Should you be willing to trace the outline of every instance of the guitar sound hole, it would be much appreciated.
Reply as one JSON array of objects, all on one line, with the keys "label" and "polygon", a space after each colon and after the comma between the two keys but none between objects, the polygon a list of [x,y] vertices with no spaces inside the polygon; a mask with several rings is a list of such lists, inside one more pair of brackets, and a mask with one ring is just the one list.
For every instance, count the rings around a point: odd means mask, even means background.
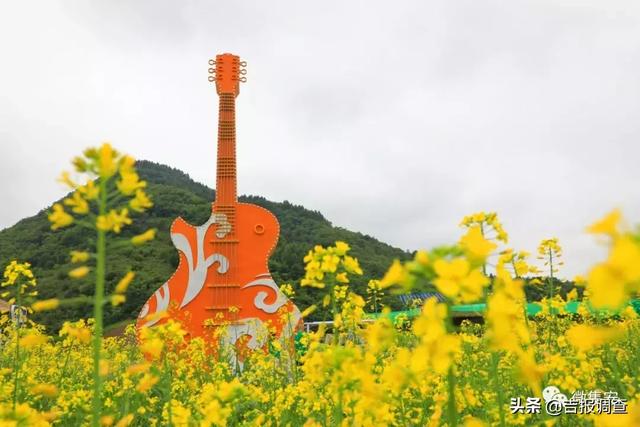
[{"label": "guitar sound hole", "polygon": [[256,224],[254,228],[255,233],[259,235],[263,234],[265,230],[263,225],[261,224]]}]

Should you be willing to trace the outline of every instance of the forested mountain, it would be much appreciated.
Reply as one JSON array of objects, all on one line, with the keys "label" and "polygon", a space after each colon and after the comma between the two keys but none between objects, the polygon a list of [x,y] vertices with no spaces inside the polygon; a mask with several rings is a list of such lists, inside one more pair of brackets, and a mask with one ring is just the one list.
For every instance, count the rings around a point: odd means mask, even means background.
[{"label": "forested mountain", "polygon": [[[178,254],[170,241],[169,230],[172,221],[179,215],[195,226],[209,218],[211,202],[214,198],[214,190],[192,180],[188,175],[176,169],[148,161],[138,161],[137,166],[141,178],[148,181],[148,191],[154,203],[153,208],[134,219],[134,223],[121,233],[121,237],[128,238],[154,226],[158,231],[156,239],[140,248],[112,240],[108,249],[107,291],[112,290],[120,277],[130,269],[136,272],[136,277],[129,290],[126,303],[117,307],[106,307],[105,324],[111,324],[135,317],[144,302],[174,271],[178,262]],[[369,279],[381,277],[394,258],[406,259],[410,254],[365,235],[334,226],[318,212],[288,202],[276,203],[257,196],[242,196],[239,201],[257,204],[273,212],[280,222],[280,238],[275,252],[270,259],[270,268],[276,282],[296,284],[304,274],[303,257],[314,244],[329,245],[338,240],[346,241],[352,248],[351,254],[358,258],[364,271],[364,275],[354,279],[352,285],[360,295],[365,295],[365,286]],[[48,208],[31,217],[24,219],[13,226],[0,231],[0,265],[4,266],[11,260],[29,261],[38,280],[39,298],[62,298],[93,294],[93,279],[92,275],[80,280],[71,280],[67,274],[72,267],[69,261],[69,251],[74,250],[91,249],[85,229],[75,226],[52,232],[46,216]],[[63,307],[53,312],[40,314],[37,319],[53,331],[57,330],[63,321],[91,316],[92,306]],[[319,300],[316,289],[296,287],[296,300],[301,309]],[[324,312],[318,311],[311,317],[322,318]]]}]

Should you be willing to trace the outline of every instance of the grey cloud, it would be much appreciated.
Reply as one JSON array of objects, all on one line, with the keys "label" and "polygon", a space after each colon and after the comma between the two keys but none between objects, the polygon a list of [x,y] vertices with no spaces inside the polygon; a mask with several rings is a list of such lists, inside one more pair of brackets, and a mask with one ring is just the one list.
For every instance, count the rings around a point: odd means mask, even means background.
[{"label": "grey cloud", "polygon": [[633,1],[451,1],[399,2],[294,2],[118,1],[40,2],[37,14],[29,4],[14,2],[4,5],[0,18],[3,64],[0,68],[0,183],[0,228],[32,214],[65,193],[54,179],[83,148],[107,139],[126,152],[180,168],[202,183],[214,183],[217,96],[206,80],[207,58],[228,50],[248,60],[249,79],[238,98],[239,192],[299,203],[322,212],[336,224],[358,230],[407,249],[453,242],[460,236],[459,218],[476,210],[498,210],[516,247],[533,251],[539,240],[556,234],[565,246],[567,276],[584,271],[603,251],[583,230],[586,225],[613,207],[622,207],[630,219],[640,219],[639,179],[640,89],[637,77],[640,61],[640,5]]}]

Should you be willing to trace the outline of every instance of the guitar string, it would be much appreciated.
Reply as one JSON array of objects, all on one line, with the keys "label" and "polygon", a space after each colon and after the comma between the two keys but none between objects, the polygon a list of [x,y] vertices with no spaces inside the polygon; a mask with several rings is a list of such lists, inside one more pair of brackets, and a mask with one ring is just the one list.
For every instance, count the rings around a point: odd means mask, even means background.
[{"label": "guitar string", "polygon": [[236,228],[237,222],[237,194],[235,182],[236,177],[235,110],[235,98],[233,94],[222,93],[220,97],[219,115],[218,160],[217,165],[218,169],[216,202],[214,203],[215,211],[225,214],[231,228],[228,233],[228,242],[224,245],[214,245],[226,249],[223,251],[228,257],[228,272],[220,281],[222,286],[214,286],[212,296],[214,307],[219,308],[221,312],[227,311],[227,319],[231,320],[234,316],[229,315],[231,306],[235,307],[238,302],[239,285],[233,281],[238,281],[237,250],[235,242],[237,238]]}]

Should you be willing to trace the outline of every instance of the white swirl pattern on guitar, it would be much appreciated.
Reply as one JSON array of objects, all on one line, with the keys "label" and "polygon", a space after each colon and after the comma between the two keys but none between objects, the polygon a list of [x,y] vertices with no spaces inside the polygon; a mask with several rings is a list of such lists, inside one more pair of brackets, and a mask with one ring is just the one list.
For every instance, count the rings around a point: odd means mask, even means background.
[{"label": "white swirl pattern on guitar", "polygon": [[254,302],[255,307],[269,314],[273,314],[288,301],[285,295],[280,290],[268,273],[259,275],[257,279],[242,287],[245,288],[256,286],[265,286],[271,289],[276,294],[276,300],[271,304],[266,304],[265,300],[268,296],[267,292],[263,291],[259,291],[256,295]]},{"label": "white swirl pattern on guitar", "polygon": [[[218,253],[211,254],[205,261],[204,254],[204,243],[207,230],[214,224],[219,224],[215,234],[219,238],[224,238],[231,229],[231,225],[228,223],[226,215],[219,213],[212,213],[209,219],[203,224],[196,227],[196,240],[195,257],[190,243],[186,236],[180,233],[171,233],[171,239],[176,249],[184,254],[188,264],[188,282],[186,291],[179,306],[181,309],[194,299],[202,290],[206,277],[208,268],[214,263],[219,262],[217,270],[220,274],[227,273],[229,266],[228,258]],[[151,297],[156,299],[155,314],[164,311],[168,308],[170,298],[170,291],[167,281]],[[138,317],[143,318],[149,315],[149,302],[147,302]],[[144,326],[151,326],[158,322],[159,318],[148,321]]]}]

